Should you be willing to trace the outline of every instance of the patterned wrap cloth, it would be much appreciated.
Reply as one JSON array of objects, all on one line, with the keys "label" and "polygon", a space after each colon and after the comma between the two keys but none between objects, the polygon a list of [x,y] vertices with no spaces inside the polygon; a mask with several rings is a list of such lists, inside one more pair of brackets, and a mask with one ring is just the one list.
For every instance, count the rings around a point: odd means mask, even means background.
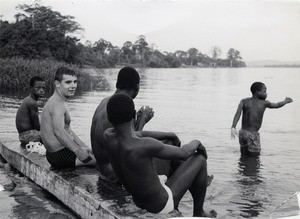
[{"label": "patterned wrap cloth", "polygon": [[239,142],[241,147],[246,147],[247,151],[255,153],[260,153],[261,149],[260,139],[260,135],[259,132],[254,131],[250,131],[242,129],[240,129],[239,132]]}]

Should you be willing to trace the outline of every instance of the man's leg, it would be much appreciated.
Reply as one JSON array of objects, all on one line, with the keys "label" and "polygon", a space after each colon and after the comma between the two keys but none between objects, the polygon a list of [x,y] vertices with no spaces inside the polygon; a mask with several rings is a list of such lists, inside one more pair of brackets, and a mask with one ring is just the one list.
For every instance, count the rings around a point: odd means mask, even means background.
[{"label": "man's leg", "polygon": [[188,189],[191,193],[194,200],[194,216],[200,216],[204,215],[203,206],[204,201],[206,193],[207,183],[207,166],[205,158],[201,155],[194,155],[180,165],[177,169],[168,180],[166,184],[171,190],[173,195],[174,203],[175,208],[177,208],[180,201]]}]

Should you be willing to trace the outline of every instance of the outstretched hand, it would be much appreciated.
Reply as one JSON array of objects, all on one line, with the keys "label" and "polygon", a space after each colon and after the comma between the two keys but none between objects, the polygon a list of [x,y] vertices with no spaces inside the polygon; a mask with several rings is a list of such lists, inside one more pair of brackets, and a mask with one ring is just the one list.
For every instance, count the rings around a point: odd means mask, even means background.
[{"label": "outstretched hand", "polygon": [[198,154],[202,154],[205,158],[206,160],[208,158],[207,154],[206,149],[202,144],[200,141],[197,149],[196,152]]},{"label": "outstretched hand", "polygon": [[286,103],[290,103],[293,102],[292,98],[288,97],[286,97],[285,100]]},{"label": "outstretched hand", "polygon": [[238,136],[237,131],[235,128],[231,128],[231,139],[235,139],[236,136]]}]

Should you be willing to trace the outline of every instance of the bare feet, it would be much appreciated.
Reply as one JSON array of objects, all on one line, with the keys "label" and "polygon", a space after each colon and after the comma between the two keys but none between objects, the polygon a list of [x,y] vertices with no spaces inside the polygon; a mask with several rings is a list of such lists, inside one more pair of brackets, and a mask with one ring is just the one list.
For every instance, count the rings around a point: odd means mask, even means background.
[{"label": "bare feet", "polygon": [[214,177],[214,175],[210,175],[210,177],[208,174],[207,179],[207,187],[210,185]]},{"label": "bare feet", "polygon": [[203,211],[201,216],[203,217],[212,218],[216,218],[217,216],[217,212],[214,210],[212,210],[208,212]]}]

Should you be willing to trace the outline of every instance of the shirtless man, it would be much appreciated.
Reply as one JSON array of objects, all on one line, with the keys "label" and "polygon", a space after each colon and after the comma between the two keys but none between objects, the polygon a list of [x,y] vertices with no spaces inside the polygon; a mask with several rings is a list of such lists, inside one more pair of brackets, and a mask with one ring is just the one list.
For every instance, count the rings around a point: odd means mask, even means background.
[{"label": "shirtless man", "polygon": [[[279,108],[293,101],[291,98],[287,97],[282,101],[277,103],[273,103],[267,100],[266,99],[267,95],[266,91],[267,91],[266,85],[260,82],[256,82],[252,84],[250,89],[252,93],[252,97],[243,99],[240,102],[234,117],[231,129],[231,138],[234,139],[236,135],[238,135],[239,139],[241,154],[255,156],[259,155],[261,150],[259,130],[262,124],[263,118],[264,113],[266,108]],[[243,111],[242,122],[242,127],[239,132],[239,134],[237,134],[236,126]]]},{"label": "shirtless man", "polygon": [[24,146],[30,142],[41,142],[40,129],[39,114],[37,100],[44,96],[45,90],[45,83],[43,79],[37,76],[33,76],[30,80],[31,91],[29,96],[24,99],[17,112],[16,117],[16,125],[19,135],[19,139],[21,143],[21,146]]},{"label": "shirtless man", "polygon": [[77,77],[74,71],[64,67],[60,67],[56,72],[55,79],[55,89],[54,93],[47,102],[42,112],[41,119],[41,134],[46,150],[46,157],[48,161],[53,167],[62,168],[80,166],[95,166],[96,161],[89,147],[82,142],[72,130],[70,125],[71,119],[66,105],[66,101],[73,96],[77,87]]},{"label": "shirtless man", "polygon": [[[97,161],[97,165],[96,166],[99,172],[100,178],[108,181],[115,182],[116,178],[106,152],[104,148],[103,139],[103,134],[106,129],[112,127],[112,124],[108,121],[106,109],[107,103],[110,97],[110,96],[102,100],[95,112],[92,120],[91,131],[91,143],[94,154]],[[125,94],[134,99],[139,92],[139,88],[140,78],[138,72],[134,68],[128,67],[124,67],[119,71],[116,86],[117,90],[116,90],[115,94],[120,93]],[[144,125],[153,117],[154,113],[152,109],[148,106],[140,109],[137,114],[137,119],[135,123],[135,130],[139,131],[143,129]],[[173,144],[179,146],[180,142],[177,136],[173,133],[165,133],[161,140],[169,140]],[[160,163],[161,168],[165,168],[166,163]]]},{"label": "shirtless man", "polygon": [[[109,100],[107,106],[108,119],[112,123],[113,127],[106,130],[104,134],[104,144],[108,152],[108,156],[114,171],[121,182],[126,189],[132,196],[134,201],[137,206],[152,213],[168,213],[178,208],[178,204],[188,189],[192,193],[194,204],[193,216],[208,216],[203,210],[203,206],[206,193],[207,183],[207,167],[206,160],[207,156],[205,147],[198,140],[194,140],[187,144],[180,147],[176,147],[165,144],[160,141],[156,140],[162,134],[159,132],[149,132],[148,135],[153,137],[137,136],[133,128],[133,119],[135,116],[135,112],[133,100],[125,94],[115,94]],[[184,161],[167,180],[165,176],[158,176],[153,160],[154,157],[169,160],[180,160]]]}]

